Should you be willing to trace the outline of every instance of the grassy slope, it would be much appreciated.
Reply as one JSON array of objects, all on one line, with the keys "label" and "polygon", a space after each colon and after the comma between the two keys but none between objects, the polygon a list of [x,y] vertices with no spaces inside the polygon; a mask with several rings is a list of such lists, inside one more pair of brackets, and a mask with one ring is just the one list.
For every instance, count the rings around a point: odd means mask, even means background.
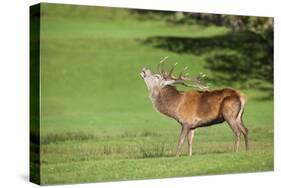
[{"label": "grassy slope", "polygon": [[[192,158],[187,157],[173,158],[174,152],[180,127],[174,121],[156,113],[153,109],[148,98],[146,89],[143,82],[139,77],[139,73],[142,67],[154,68],[159,59],[168,55],[172,61],[179,61],[180,65],[178,71],[187,63],[191,68],[191,73],[204,72],[203,66],[205,62],[204,57],[190,54],[178,54],[144,45],[141,41],[149,36],[169,36],[208,37],[223,34],[227,32],[226,28],[212,27],[204,27],[196,25],[180,26],[172,26],[160,21],[138,21],[128,15],[127,11],[110,11],[103,9],[92,9],[86,6],[81,8],[43,5],[43,13],[41,50],[42,56],[42,117],[41,121],[42,161],[42,184],[74,182],[87,182],[108,180],[135,179],[221,173],[268,170],[273,170],[273,100],[261,101],[253,99],[264,96],[262,91],[247,90],[243,91],[249,95],[249,101],[245,114],[245,122],[250,131],[251,151],[247,153],[243,152],[236,154],[232,153],[233,136],[229,127],[225,124],[197,130],[194,145],[194,154]],[[182,152],[186,152],[185,145]]]}]

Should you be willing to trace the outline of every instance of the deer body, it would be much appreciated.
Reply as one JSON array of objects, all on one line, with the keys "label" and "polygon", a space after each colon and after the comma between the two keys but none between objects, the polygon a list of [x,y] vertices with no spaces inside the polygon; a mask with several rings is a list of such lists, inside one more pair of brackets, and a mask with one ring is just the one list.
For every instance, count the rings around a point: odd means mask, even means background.
[{"label": "deer body", "polygon": [[237,112],[233,112],[237,117],[240,110],[241,100],[245,100],[243,95],[239,92],[233,89],[227,88],[219,90],[207,91],[178,91],[174,86],[169,86],[160,90],[158,95],[153,97],[152,103],[159,112],[173,118],[182,124],[187,123],[185,124],[193,125],[189,128],[194,129],[198,127],[209,126],[213,124],[221,123],[225,121],[223,114],[223,112],[226,113],[228,103],[232,103],[232,110]]},{"label": "deer body", "polygon": [[[242,119],[244,108],[246,101],[246,96],[241,92],[235,89],[227,88],[209,91],[179,91],[172,84],[176,83],[175,79],[166,75],[162,76],[157,74],[153,74],[149,69],[143,69],[141,74],[148,88],[150,98],[156,110],[165,115],[174,119],[179,122],[182,128],[176,153],[177,157],[179,154],[180,148],[187,136],[188,142],[188,151],[189,155],[192,155],[192,142],[195,128],[210,126],[226,121],[235,134],[235,151],[238,151],[240,142],[240,135],[243,134],[247,150],[248,148],[248,131],[244,124]],[[182,82],[176,82],[181,84]]]}]

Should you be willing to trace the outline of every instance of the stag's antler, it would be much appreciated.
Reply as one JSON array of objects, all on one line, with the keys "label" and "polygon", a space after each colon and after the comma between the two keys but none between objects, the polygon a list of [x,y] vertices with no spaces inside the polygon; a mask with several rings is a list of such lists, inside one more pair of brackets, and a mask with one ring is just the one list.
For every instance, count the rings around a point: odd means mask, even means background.
[{"label": "stag's antler", "polygon": [[[167,85],[175,84],[179,84],[183,85],[187,87],[194,87],[204,90],[208,89],[208,85],[207,84],[204,80],[205,74],[201,73],[197,76],[196,77],[192,77],[188,76],[188,73],[183,74],[188,68],[189,67],[185,67],[181,73],[177,77],[172,75],[173,72],[175,68],[178,63],[175,63],[171,69],[170,69],[169,73],[165,72],[164,68],[163,67],[165,60],[169,57],[164,57],[160,62],[157,67],[158,67],[158,71],[159,73],[163,78],[163,79],[167,81]],[[182,75],[184,74],[185,76]],[[189,82],[191,83],[186,83]]]},{"label": "stag's antler", "polygon": [[168,56],[167,56],[161,60],[160,61],[160,62],[157,66],[158,71],[161,76],[164,76],[165,75],[165,71],[163,67],[163,66],[165,62],[168,58]]}]

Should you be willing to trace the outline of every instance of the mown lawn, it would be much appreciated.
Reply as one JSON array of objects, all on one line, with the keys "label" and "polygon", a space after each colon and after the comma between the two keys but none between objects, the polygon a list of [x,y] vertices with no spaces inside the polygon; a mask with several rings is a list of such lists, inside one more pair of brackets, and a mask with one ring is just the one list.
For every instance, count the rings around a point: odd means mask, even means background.
[{"label": "mown lawn", "polygon": [[[189,65],[191,74],[206,72],[208,77],[214,76],[210,70],[206,68],[208,53],[198,55],[194,53],[178,53],[168,49],[158,48],[145,42],[147,38],[156,36],[169,37],[207,38],[223,35],[229,32],[225,27],[193,25],[175,25],[156,19],[139,19],[127,10],[67,6],[42,4],[41,45],[41,135],[41,184],[53,184],[155,178],[261,171],[273,170],[273,99],[268,97],[268,90],[245,88],[241,90],[248,95],[248,102],[245,113],[245,124],[249,130],[250,146],[250,151],[245,153],[243,138],[241,142],[241,148],[239,153],[233,153],[233,135],[230,128],[225,123],[211,127],[196,130],[194,144],[194,154],[191,158],[186,156],[186,144],[182,149],[182,155],[178,158],[174,158],[180,127],[174,120],[161,115],[152,108],[145,85],[138,74],[143,66],[155,69],[157,64],[162,57],[169,56],[170,63],[179,62],[178,73],[184,65]],[[217,84],[213,88],[225,86]]]}]

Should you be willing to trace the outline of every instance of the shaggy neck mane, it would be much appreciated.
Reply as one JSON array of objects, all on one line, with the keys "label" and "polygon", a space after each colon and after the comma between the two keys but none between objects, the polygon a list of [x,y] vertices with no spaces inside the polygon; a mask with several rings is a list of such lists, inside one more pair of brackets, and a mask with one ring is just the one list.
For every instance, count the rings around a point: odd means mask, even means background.
[{"label": "shaggy neck mane", "polygon": [[164,114],[173,118],[176,118],[176,114],[175,113],[177,108],[180,101],[180,92],[173,86],[166,86],[163,88],[154,88],[150,93],[150,97],[155,108],[160,112]]}]

